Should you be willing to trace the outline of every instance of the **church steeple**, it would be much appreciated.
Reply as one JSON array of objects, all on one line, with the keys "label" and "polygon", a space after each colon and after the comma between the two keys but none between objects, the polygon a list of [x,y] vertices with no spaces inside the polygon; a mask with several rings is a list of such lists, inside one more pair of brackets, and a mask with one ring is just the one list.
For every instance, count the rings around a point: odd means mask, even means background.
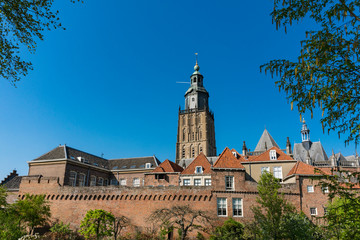
[{"label": "church steeple", "polygon": [[209,95],[203,85],[203,75],[199,72],[200,68],[196,58],[196,63],[194,67],[194,71],[192,75],[190,76],[191,82],[191,84],[189,88],[185,94],[185,110],[191,110],[200,109],[200,110],[204,109],[208,109],[208,101]]},{"label": "church steeple", "polygon": [[301,131],[302,141],[303,142],[310,141],[310,131],[307,127],[305,120],[303,119],[302,123],[303,123]]}]

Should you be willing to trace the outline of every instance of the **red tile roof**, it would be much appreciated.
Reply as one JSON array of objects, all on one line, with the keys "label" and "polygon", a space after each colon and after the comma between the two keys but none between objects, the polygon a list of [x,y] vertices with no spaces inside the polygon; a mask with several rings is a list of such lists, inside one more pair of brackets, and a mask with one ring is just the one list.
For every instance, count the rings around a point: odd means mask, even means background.
[{"label": "red tile roof", "polygon": [[[294,166],[289,172],[287,176],[296,175],[321,175],[323,174],[319,172],[315,172],[316,167],[307,164],[300,161],[297,161],[297,162]],[[324,174],[330,174],[330,172],[324,169],[320,169],[322,170]]]},{"label": "red tile roof", "polygon": [[183,170],[183,168],[177,164],[167,159],[163,162],[156,168],[152,171],[153,173],[162,172],[182,172]]},{"label": "red tile roof", "polygon": [[249,158],[248,161],[277,161],[275,160],[271,160],[270,157],[270,152],[271,150],[275,150],[277,155],[277,160],[294,160],[293,158],[282,151],[277,147],[273,147],[271,148],[265,152],[257,156],[252,157],[254,158]]},{"label": "red tile roof", "polygon": [[236,158],[228,147],[226,147],[217,160],[214,165],[214,168],[239,168],[244,169],[244,167],[241,163],[242,160]]},{"label": "red tile roof", "polygon": [[203,174],[207,174],[212,172],[211,169],[211,165],[207,158],[206,157],[203,153],[200,153],[189,165],[181,174],[195,174],[195,168],[198,166],[202,166],[203,168]]}]

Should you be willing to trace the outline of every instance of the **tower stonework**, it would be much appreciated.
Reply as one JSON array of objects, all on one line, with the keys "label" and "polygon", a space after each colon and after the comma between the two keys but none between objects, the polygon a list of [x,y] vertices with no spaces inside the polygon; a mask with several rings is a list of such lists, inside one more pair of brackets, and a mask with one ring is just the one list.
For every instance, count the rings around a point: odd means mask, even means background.
[{"label": "tower stonework", "polygon": [[182,159],[188,159],[193,158],[202,152],[207,156],[216,156],[215,128],[214,125],[214,114],[209,109],[208,101],[209,95],[203,85],[203,77],[200,73],[197,61],[194,70],[195,70],[191,77],[191,84],[185,95],[185,109],[183,110],[179,109],[178,122],[178,128],[176,150],[176,164]]}]

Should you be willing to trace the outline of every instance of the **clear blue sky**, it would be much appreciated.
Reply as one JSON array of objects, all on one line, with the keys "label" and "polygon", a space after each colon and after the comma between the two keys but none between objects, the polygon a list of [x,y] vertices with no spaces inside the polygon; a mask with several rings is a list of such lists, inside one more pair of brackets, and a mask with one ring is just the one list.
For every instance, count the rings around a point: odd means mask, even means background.
[{"label": "clear blue sky", "polygon": [[[66,29],[47,32],[44,41],[39,42],[36,54],[23,54],[26,58],[32,61],[35,69],[14,88],[4,80],[0,80],[0,145],[2,166],[0,172],[1,179],[15,168],[22,176],[28,173],[27,162],[64,143],[72,147],[97,155],[103,153],[105,158],[114,158],[156,155],[162,161],[166,159],[174,160],[177,129],[178,106],[184,106],[184,94],[189,85],[175,83],[189,81],[195,61],[194,53],[199,52],[200,71],[204,76],[204,84],[210,95],[210,107],[214,111],[217,148],[219,154],[226,146],[240,150],[244,139],[250,149],[254,149],[265,127],[283,149],[288,135],[292,143],[301,141],[299,116],[296,111],[291,111],[285,95],[276,88],[273,79],[259,72],[259,66],[272,59],[283,58],[293,59],[298,55],[300,45],[299,40],[305,37],[304,29],[312,27],[311,21],[304,21],[299,25],[295,25],[285,34],[283,30],[277,31],[271,21],[272,1],[265,0],[257,1],[168,1],[148,0],[120,1],[116,0],[100,1],[88,0],[83,4],[57,0],[54,7],[60,10],[61,20]],[[329,156],[332,149],[345,155],[355,154],[354,144],[345,148],[344,139],[338,139],[337,134],[322,134],[318,113],[312,118],[305,116],[311,132],[311,139],[317,142],[320,138]]]}]

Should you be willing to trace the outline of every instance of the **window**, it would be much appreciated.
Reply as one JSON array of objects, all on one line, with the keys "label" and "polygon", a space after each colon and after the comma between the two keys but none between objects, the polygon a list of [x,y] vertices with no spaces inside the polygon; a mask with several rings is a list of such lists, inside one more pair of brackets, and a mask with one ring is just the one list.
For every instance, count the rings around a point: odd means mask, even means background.
[{"label": "window", "polygon": [[90,178],[90,186],[96,186],[96,176],[93,176],[93,174]]},{"label": "window", "polygon": [[233,182],[234,180],[233,176],[225,176],[225,182],[226,190],[233,190],[234,186]]},{"label": "window", "polygon": [[205,186],[211,186],[211,179],[205,179]]},{"label": "window", "polygon": [[261,174],[263,174],[266,170],[266,172],[270,172],[270,167],[261,167]]},{"label": "window", "polygon": [[99,186],[103,186],[103,178],[99,178],[98,180],[98,184]]},{"label": "window", "polygon": [[183,179],[183,185],[185,186],[189,186],[190,184],[190,179]]},{"label": "window", "polygon": [[217,198],[217,208],[218,216],[227,216],[227,199],[225,198]]},{"label": "window", "polygon": [[203,152],[203,150],[202,146],[200,146],[199,151],[199,152]]},{"label": "window", "polygon": [[200,186],[201,184],[201,179],[194,179],[194,185],[196,186]]},{"label": "window", "polygon": [[134,178],[133,181],[133,186],[135,187],[139,187],[140,185],[140,179],[138,178]]},{"label": "window", "polygon": [[118,185],[119,183],[117,179],[113,178],[112,180],[111,178],[110,185]]},{"label": "window", "polygon": [[192,149],[192,157],[195,157],[195,150],[193,146]]},{"label": "window", "polygon": [[119,185],[120,184],[122,186],[126,186],[126,179],[120,179]]},{"label": "window", "polygon": [[312,185],[308,185],[307,188],[307,192],[311,193],[314,192],[314,186]]},{"label": "window", "polygon": [[240,198],[233,198],[232,202],[233,204],[233,216],[236,217],[240,217],[244,216],[241,214],[243,214],[242,207],[242,199]]},{"label": "window", "polygon": [[329,193],[329,189],[326,185],[326,187],[322,187],[322,192],[325,193]]},{"label": "window", "polygon": [[108,179],[105,179],[104,183],[106,183],[103,185],[107,186],[108,184]]},{"label": "window", "polygon": [[274,167],[273,169],[274,173],[274,177],[278,179],[282,179],[282,167],[280,166],[278,167]]},{"label": "window", "polygon": [[185,158],[185,147],[183,145],[182,152],[182,158]]},{"label": "window", "polygon": [[276,150],[270,150],[269,155],[270,153],[270,160],[276,160],[277,158]]},{"label": "window", "polygon": [[[195,98],[192,98],[193,103],[195,100]],[[195,82],[197,81],[195,80],[194,80]]]},{"label": "window", "polygon": [[85,186],[86,179],[86,175],[81,173],[79,176],[79,186]]},{"label": "window", "polygon": [[72,186],[76,186],[77,177],[77,173],[75,171],[71,171],[70,173],[69,180],[69,185]]},{"label": "window", "polygon": [[195,173],[199,174],[202,173],[203,173],[203,169],[202,166],[196,166]]},{"label": "window", "polygon": [[317,215],[317,208],[310,208],[310,214],[313,215]]},{"label": "window", "polygon": [[146,170],[147,169],[151,168],[151,163],[146,163],[145,166]]},{"label": "window", "polygon": [[237,155],[237,151],[236,153],[235,151],[231,153],[237,158],[238,156]]}]

